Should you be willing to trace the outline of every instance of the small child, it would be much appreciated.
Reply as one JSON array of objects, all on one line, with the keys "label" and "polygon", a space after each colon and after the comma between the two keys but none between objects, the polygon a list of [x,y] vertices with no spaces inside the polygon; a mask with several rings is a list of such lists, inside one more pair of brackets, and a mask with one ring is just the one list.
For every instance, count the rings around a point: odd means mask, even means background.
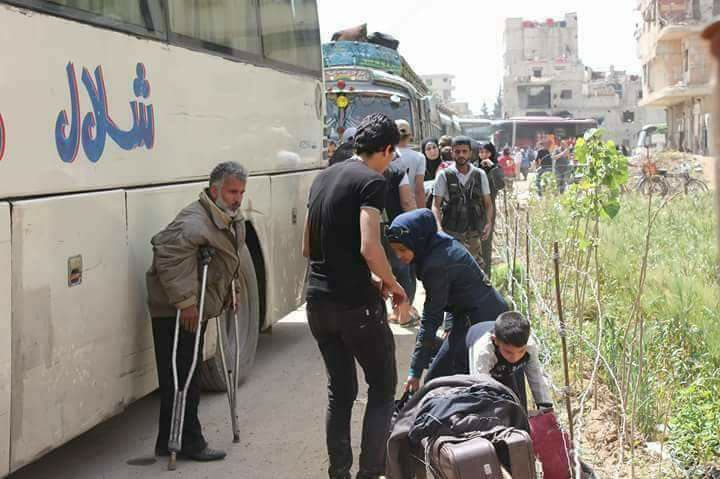
[{"label": "small child", "polygon": [[470,363],[470,374],[487,374],[514,391],[519,398],[523,407],[527,410],[527,399],[525,389],[525,375],[530,386],[536,406],[542,409],[553,409],[552,400],[539,358],[538,343],[530,331],[531,327],[529,321],[520,313],[512,311],[500,314],[494,322],[479,323],[470,328],[466,337]]}]

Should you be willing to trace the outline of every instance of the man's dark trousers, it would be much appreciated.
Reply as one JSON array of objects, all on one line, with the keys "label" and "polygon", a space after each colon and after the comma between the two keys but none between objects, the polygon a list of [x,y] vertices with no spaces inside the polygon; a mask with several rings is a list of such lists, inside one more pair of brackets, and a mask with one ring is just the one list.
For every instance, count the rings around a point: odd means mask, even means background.
[{"label": "man's dark trousers", "polygon": [[[154,318],[152,322],[155,351],[161,400],[159,419],[159,428],[156,446],[156,451],[164,453],[168,450],[168,445],[174,396],[174,392],[172,368],[172,355],[175,326],[175,318]],[[207,446],[198,417],[198,408],[200,397],[200,387],[198,371],[202,358],[205,330],[208,323],[204,323],[202,327],[199,349],[199,356],[195,372],[188,390],[182,438],[182,452],[195,453],[204,450]],[[179,388],[182,388],[193,359],[195,333],[188,332],[181,327],[177,351]]]},{"label": "man's dark trousers", "polygon": [[368,387],[368,400],[364,418],[360,460],[360,477],[377,477],[385,473],[386,446],[393,409],[397,378],[394,338],[388,325],[384,302],[378,297],[372,304],[353,309],[327,300],[309,300],[307,306],[309,324],[313,335],[318,343],[327,370],[329,399],[326,422],[327,445],[330,463],[329,474],[331,478],[349,478],[353,460],[350,435],[352,407],[358,392],[358,387],[355,360],[359,363],[364,372]]}]

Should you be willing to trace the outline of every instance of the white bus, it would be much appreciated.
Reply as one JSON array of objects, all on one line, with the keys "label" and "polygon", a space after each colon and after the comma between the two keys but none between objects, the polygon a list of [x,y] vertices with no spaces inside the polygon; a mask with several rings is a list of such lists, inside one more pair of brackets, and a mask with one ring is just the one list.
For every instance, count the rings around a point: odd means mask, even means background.
[{"label": "white bus", "polygon": [[[323,86],[316,0],[0,0],[0,222],[0,476],[7,475],[108,418],[157,387],[151,329],[145,304],[144,276],[151,260],[150,236],[162,229],[182,207],[196,199],[212,167],[222,161],[237,160],[252,171],[243,211],[248,222],[248,256],[243,267],[245,338],[241,345],[246,373],[252,365],[259,332],[301,304],[305,263],[299,254],[308,188],[322,162]],[[223,388],[214,359],[207,361],[202,372],[206,387]],[[209,331],[205,357],[214,356],[214,332]]]}]

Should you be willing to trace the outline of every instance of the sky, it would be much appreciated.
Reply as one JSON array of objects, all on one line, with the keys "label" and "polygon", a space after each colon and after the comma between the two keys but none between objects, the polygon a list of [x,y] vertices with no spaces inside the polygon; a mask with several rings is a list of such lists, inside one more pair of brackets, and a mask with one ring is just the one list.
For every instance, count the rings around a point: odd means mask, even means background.
[{"label": "sky", "polygon": [[565,13],[578,12],[580,57],[584,64],[598,70],[607,69],[611,64],[617,69],[639,73],[640,69],[634,33],[637,16],[634,0],[462,0],[318,0],[320,22],[323,42],[329,41],[333,32],[367,22],[369,32],[378,31],[390,34],[400,40],[400,52],[419,74],[448,73],[456,75],[455,100],[469,102],[472,110],[479,113],[483,102],[493,105],[502,80],[503,66],[502,57],[504,22],[507,17],[520,17],[530,20],[539,21],[549,18],[561,19]]}]

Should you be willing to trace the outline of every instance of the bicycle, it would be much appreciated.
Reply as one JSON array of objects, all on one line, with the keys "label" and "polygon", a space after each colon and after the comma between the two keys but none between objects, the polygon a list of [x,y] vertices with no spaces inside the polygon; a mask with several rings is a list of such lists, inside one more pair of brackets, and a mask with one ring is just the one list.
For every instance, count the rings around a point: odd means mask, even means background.
[{"label": "bicycle", "polygon": [[702,172],[702,167],[697,164],[693,166],[688,162],[683,162],[682,164],[673,169],[671,173],[667,175],[670,179],[669,183],[672,190],[675,191],[681,191],[686,195],[691,195],[705,193],[709,192],[710,188],[704,180],[692,176],[690,172]]},{"label": "bicycle", "polygon": [[639,176],[639,180],[634,188],[637,192],[647,196],[651,194],[654,196],[665,196],[669,193],[671,188],[670,185],[665,177],[666,173],[666,170],[658,170],[654,173],[647,172],[643,169],[643,173]]}]

